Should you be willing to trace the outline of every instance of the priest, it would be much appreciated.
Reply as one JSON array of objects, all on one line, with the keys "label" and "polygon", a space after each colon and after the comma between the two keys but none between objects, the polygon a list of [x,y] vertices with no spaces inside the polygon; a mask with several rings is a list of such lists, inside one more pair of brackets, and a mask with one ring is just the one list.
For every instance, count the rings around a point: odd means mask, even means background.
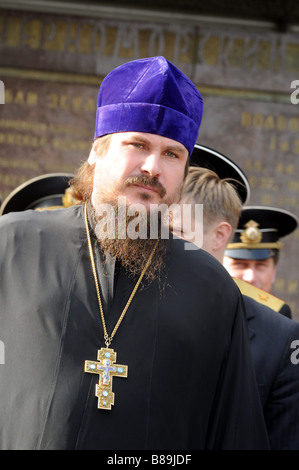
[{"label": "priest", "polygon": [[182,184],[201,121],[203,105],[201,96],[194,84],[179,70],[163,57],[152,57],[127,63],[111,71],[102,83],[98,98],[94,141],[88,159],[79,170],[73,181],[73,191],[83,203],[67,208],[40,211],[28,210],[3,215],[0,219],[1,282],[0,293],[0,335],[5,347],[5,364],[0,366],[0,449],[87,450],[120,450],[268,449],[268,442],[250,355],[242,298],[236,285],[224,268],[211,256],[200,250],[185,250],[184,240],[162,236],[164,219],[159,210],[179,201]]}]

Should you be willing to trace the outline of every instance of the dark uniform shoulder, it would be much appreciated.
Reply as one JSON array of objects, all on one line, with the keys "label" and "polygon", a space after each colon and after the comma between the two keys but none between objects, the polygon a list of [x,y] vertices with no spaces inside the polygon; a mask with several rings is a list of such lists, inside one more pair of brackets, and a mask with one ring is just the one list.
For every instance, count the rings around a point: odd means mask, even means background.
[{"label": "dark uniform shoulder", "polygon": [[238,286],[242,294],[247,296],[277,312],[280,312],[281,310],[286,304],[283,300],[259,288],[240,279],[234,278],[234,280]]}]

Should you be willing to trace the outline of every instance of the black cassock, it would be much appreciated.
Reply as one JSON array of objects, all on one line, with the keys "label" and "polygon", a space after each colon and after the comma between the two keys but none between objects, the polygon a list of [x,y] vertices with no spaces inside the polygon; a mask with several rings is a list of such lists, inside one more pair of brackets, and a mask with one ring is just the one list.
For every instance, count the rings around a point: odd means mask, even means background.
[{"label": "black cassock", "polygon": [[[0,449],[80,449],[133,450],[246,449],[266,449],[268,444],[251,362],[242,299],[235,284],[222,266],[212,257],[201,250],[185,250],[185,242],[177,239],[170,240],[167,264],[167,285],[163,293],[154,281],[147,289],[138,290],[110,346],[117,352],[117,364],[128,365],[128,378],[113,377],[115,403],[110,410],[98,409],[95,388],[100,376],[84,372],[85,360],[97,360],[97,351],[105,346],[96,292],[89,256],[82,206],[40,212],[26,211],[0,217],[1,290],[0,295],[0,339],[5,345],[5,364],[0,364]],[[134,287],[136,279],[132,279],[121,269],[114,293],[114,260],[104,266],[98,251],[95,256],[108,332],[111,333]],[[92,231],[93,245],[96,240]]]}]

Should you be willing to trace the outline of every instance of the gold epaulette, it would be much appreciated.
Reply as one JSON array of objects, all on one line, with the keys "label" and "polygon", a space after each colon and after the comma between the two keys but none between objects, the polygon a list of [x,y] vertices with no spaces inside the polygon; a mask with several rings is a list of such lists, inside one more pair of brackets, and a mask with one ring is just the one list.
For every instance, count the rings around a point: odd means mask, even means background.
[{"label": "gold epaulette", "polygon": [[247,296],[262,304],[267,306],[277,312],[279,312],[282,307],[285,303],[284,301],[267,292],[248,283],[240,279],[234,278],[234,280],[238,286],[242,294]]},{"label": "gold epaulette", "polygon": [[64,207],[65,206],[59,205],[54,205],[56,206],[52,206],[38,207],[34,209],[37,211],[52,210],[56,209],[60,209]]}]

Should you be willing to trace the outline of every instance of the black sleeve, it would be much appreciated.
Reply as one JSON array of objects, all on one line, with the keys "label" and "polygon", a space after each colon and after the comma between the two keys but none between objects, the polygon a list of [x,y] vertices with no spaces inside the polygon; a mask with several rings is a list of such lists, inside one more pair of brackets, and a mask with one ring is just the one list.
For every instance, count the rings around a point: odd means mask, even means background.
[{"label": "black sleeve", "polygon": [[291,319],[292,319],[292,313],[290,308],[288,304],[284,304],[279,311],[279,313]]}]

